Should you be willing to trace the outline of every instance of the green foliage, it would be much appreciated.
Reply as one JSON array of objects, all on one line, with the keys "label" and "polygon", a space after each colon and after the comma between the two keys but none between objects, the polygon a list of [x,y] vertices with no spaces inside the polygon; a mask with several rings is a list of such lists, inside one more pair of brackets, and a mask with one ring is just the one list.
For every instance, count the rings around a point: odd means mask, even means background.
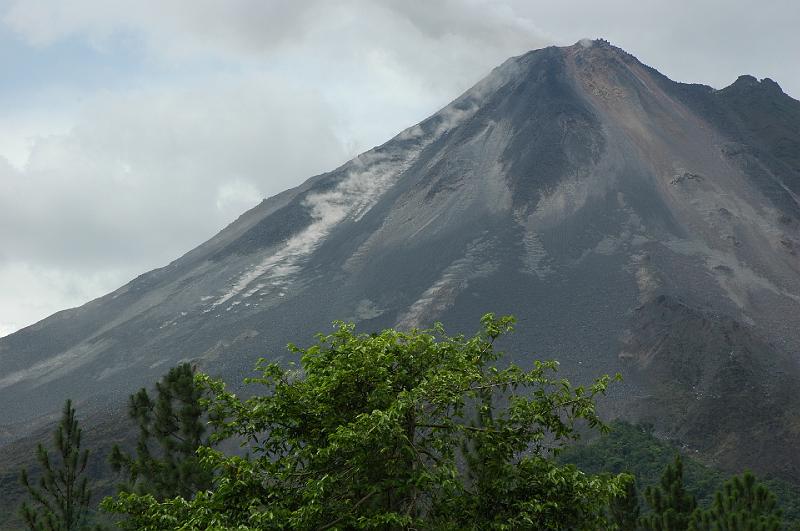
[{"label": "green foliage", "polygon": [[117,446],[113,448],[109,461],[116,472],[125,471],[127,482],[120,489],[143,494],[151,494],[158,499],[165,499],[177,496],[191,497],[195,492],[209,488],[211,484],[211,472],[201,465],[197,452],[198,448],[209,443],[206,437],[205,410],[202,404],[204,389],[196,382],[193,368],[188,364],[182,364],[171,369],[156,385],[157,396],[154,401],[144,388],[129,398],[129,416],[138,423],[139,435],[134,456],[127,454]]},{"label": "green foliage", "polygon": [[91,493],[87,478],[84,474],[90,450],[85,449],[81,452],[81,430],[75,417],[75,412],[70,400],[66,400],[61,420],[54,433],[54,443],[57,457],[52,461],[48,451],[40,443],[37,447],[37,460],[42,468],[37,487],[31,484],[27,470],[23,469],[20,478],[34,505],[24,502],[21,508],[21,515],[28,528],[34,530],[71,531],[89,528],[88,518]]},{"label": "green foliage", "polygon": [[[563,462],[575,463],[579,468],[591,473],[609,472],[614,473],[626,472],[636,476],[638,485],[643,488],[658,484],[661,476],[667,465],[673,462],[677,448],[668,441],[656,438],[649,426],[635,425],[618,420],[610,423],[610,430],[587,444],[574,445],[566,449],[558,458]],[[721,486],[725,479],[725,475],[719,471],[705,466],[692,459],[685,458],[683,462],[684,480],[688,488],[697,498],[699,504],[711,503],[715,491]]]},{"label": "green foliage", "polygon": [[690,518],[697,506],[696,498],[686,491],[683,479],[683,465],[680,455],[676,455],[674,463],[667,466],[661,478],[659,485],[648,487],[645,491],[644,496],[652,512],[643,516],[640,520],[640,524],[645,530],[654,531],[680,531],[688,528]]},{"label": "green foliage", "polygon": [[620,531],[636,531],[639,527],[640,512],[639,501],[635,481],[631,481],[626,484],[624,492],[614,497],[610,500],[609,510],[612,523],[615,524]]},{"label": "green foliage", "polygon": [[751,473],[746,472],[741,476],[736,476],[726,481],[721,490],[716,493],[712,506],[707,510],[698,509],[692,516],[689,528],[692,531],[778,531],[784,528],[781,512],[778,508],[776,496],[765,486],[759,483]]},{"label": "green foliage", "polygon": [[162,501],[151,495],[123,493],[102,503],[105,510],[129,516],[124,526],[139,529],[382,529],[407,528],[470,529],[598,529],[607,527],[606,508],[612,496],[621,495],[629,476],[587,475],[572,465],[560,465],[551,458],[563,445],[577,437],[573,426],[578,420],[596,428],[603,426],[595,411],[595,398],[606,390],[610,378],[602,377],[589,387],[573,387],[568,381],[554,378],[556,362],[538,362],[528,372],[513,365],[503,370],[494,365],[500,354],[494,350],[495,339],[512,329],[512,318],[495,319],[490,313],[482,319],[483,330],[471,338],[446,336],[442,328],[404,333],[389,329],[377,334],[356,334],[352,325],[339,324],[337,330],[306,350],[289,345],[300,356],[301,368],[259,362],[260,377],[248,381],[264,389],[246,401],[227,391],[223,384],[200,374],[195,378],[214,394],[208,405],[217,430],[214,439],[235,438],[248,448],[247,456],[227,456],[206,446],[198,451],[204,463],[216,471],[211,489]]},{"label": "green foliage", "polygon": [[[610,430],[587,444],[576,444],[565,449],[559,456],[559,461],[565,463],[573,463],[582,470],[595,474],[604,472],[615,473],[627,472],[635,476],[640,487],[645,487],[657,484],[663,469],[673,460],[677,448],[668,441],[656,438],[648,426],[638,426],[622,421],[615,421],[610,424]],[[684,457],[683,464],[684,480],[688,490],[695,495],[700,507],[709,507],[713,504],[716,492],[722,488],[728,476],[719,470],[707,466],[691,458]],[[768,479],[761,482],[775,494],[787,525],[792,525],[800,529],[800,487],[777,479]]]}]

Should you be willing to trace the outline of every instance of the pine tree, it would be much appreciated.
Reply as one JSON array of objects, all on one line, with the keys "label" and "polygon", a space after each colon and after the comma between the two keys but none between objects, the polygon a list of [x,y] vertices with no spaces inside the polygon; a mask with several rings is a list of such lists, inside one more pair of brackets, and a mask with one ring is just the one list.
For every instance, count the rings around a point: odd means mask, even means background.
[{"label": "pine tree", "polygon": [[24,502],[20,513],[27,527],[32,530],[72,531],[89,528],[88,521],[91,493],[85,471],[89,454],[89,449],[81,450],[81,430],[75,417],[75,410],[72,406],[71,400],[67,400],[64,406],[61,420],[53,435],[57,457],[53,459],[42,444],[37,445],[36,457],[43,471],[36,487],[31,484],[27,469],[21,471],[21,482],[28,492],[34,505]]},{"label": "pine tree", "polygon": [[156,397],[154,401],[144,388],[129,398],[129,416],[138,423],[139,436],[134,457],[115,446],[109,459],[115,471],[125,471],[129,483],[122,486],[121,490],[151,494],[160,500],[179,496],[190,498],[199,491],[207,489],[211,484],[211,473],[203,468],[196,453],[197,448],[208,444],[204,419],[205,410],[202,405],[203,390],[195,382],[193,368],[187,363],[172,368],[156,385]]},{"label": "pine tree", "polygon": [[683,468],[681,458],[677,455],[673,464],[668,465],[660,480],[660,486],[649,487],[645,490],[644,497],[653,512],[644,516],[640,520],[640,525],[647,531],[682,531],[688,529],[689,521],[693,512],[697,506],[694,496],[686,491],[683,482]]},{"label": "pine tree", "polygon": [[639,529],[640,510],[637,490],[636,488],[635,481],[631,481],[626,484],[624,494],[612,498],[609,507],[611,520],[617,527],[621,531],[635,531]]},{"label": "pine tree", "polygon": [[762,484],[758,483],[755,477],[750,472],[746,472],[741,476],[736,476],[726,481],[721,490],[716,492],[714,502],[708,510],[696,510],[692,517],[689,529],[695,531],[777,531],[783,528],[781,511],[777,507],[777,500],[774,494]]}]

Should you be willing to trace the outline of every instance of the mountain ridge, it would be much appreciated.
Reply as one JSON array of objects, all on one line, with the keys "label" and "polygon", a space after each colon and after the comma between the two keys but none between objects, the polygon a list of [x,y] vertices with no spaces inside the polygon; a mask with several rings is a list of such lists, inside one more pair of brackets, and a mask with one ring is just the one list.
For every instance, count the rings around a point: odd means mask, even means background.
[{"label": "mountain ridge", "polygon": [[[365,329],[424,326],[441,319],[452,331],[472,331],[482,312],[514,313],[521,319],[520,332],[508,346],[523,364],[532,362],[531,345],[541,357],[561,359],[565,375],[582,381],[618,369],[627,377],[605,406],[610,414],[649,422],[727,467],[740,460],[755,468],[789,476],[798,472],[796,418],[789,412],[767,412],[770,420],[783,419],[783,431],[760,435],[732,419],[713,430],[782,443],[767,457],[757,455],[755,443],[734,443],[703,432],[703,423],[726,409],[753,402],[753,393],[734,396],[732,405],[709,391],[727,380],[716,344],[730,338],[759,367],[780,367],[775,385],[760,381],[764,374],[743,371],[742,385],[760,388],[766,404],[780,404],[800,373],[794,353],[800,351],[800,268],[795,251],[800,243],[800,106],[773,82],[744,76],[723,89],[673,82],[623,50],[600,40],[533,51],[505,61],[483,80],[431,116],[336,169],[263,201],[195,250],[79,308],[62,312],[0,340],[0,397],[11,406],[0,414],[0,424],[26,423],[57,408],[68,393],[89,411],[101,412],[139,386],[156,380],[170,364],[187,359],[231,381],[239,381],[260,354],[281,360],[287,341],[302,342],[335,319],[352,319]],[[682,344],[696,349],[698,381],[675,376]],[[679,322],[687,334],[707,339],[686,343],[669,331]],[[658,373],[676,384],[662,387]]]}]

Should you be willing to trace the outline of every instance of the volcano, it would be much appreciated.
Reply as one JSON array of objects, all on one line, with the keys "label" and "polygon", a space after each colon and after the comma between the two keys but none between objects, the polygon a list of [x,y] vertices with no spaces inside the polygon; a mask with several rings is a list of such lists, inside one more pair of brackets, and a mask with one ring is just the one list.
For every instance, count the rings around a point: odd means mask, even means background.
[{"label": "volcano", "polygon": [[800,105],[772,80],[743,76],[724,89],[674,82],[603,39],[564,47],[550,47],[511,58],[438,113],[332,171],[263,201],[207,242],[163,268],[146,273],[112,293],[0,339],[0,431],[6,443],[48,422],[68,396],[84,411],[99,413],[124,407],[126,395],[157,380],[172,365],[185,359],[234,383],[249,374],[257,356],[282,360],[289,340],[303,344],[338,319],[355,321],[360,330],[426,327],[439,320],[452,333],[473,331],[485,311],[518,316],[518,330],[504,347],[523,366],[535,359],[559,359],[563,374],[583,384],[599,374],[621,372],[624,378],[603,404],[607,415],[651,423],[655,430],[722,468],[742,467],[790,478],[800,473],[800,410],[797,397],[800,344]]}]

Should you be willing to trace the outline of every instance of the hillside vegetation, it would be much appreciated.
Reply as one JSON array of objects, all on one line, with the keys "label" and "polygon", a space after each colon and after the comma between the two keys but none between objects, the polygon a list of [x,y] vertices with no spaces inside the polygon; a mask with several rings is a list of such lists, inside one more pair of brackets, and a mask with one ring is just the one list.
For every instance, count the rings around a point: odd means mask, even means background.
[{"label": "hillside vegetation", "polygon": [[[115,493],[102,499],[100,514],[90,491],[109,480],[95,476],[70,402],[55,435],[56,451],[39,448],[39,469],[22,472],[28,496],[21,514],[30,529],[306,529],[497,529],[644,530],[789,529],[798,523],[798,488],[776,481],[761,482],[748,473],[730,478],[690,458],[682,460],[673,446],[653,436],[652,430],[618,421],[606,426],[596,412],[596,402],[616,380],[602,375],[589,386],[575,386],[557,375],[557,361],[538,361],[528,370],[503,362],[495,341],[513,329],[514,318],[486,314],[480,331],[471,337],[447,335],[443,328],[363,334],[343,322],[308,348],[289,346],[297,361],[282,365],[260,360],[245,399],[230,391],[225,384],[184,363],[170,370],[151,391],[144,388],[130,397],[129,416],[140,436],[134,445],[114,446],[108,459],[117,473]],[[580,446],[577,441],[587,429],[598,437]]]}]

